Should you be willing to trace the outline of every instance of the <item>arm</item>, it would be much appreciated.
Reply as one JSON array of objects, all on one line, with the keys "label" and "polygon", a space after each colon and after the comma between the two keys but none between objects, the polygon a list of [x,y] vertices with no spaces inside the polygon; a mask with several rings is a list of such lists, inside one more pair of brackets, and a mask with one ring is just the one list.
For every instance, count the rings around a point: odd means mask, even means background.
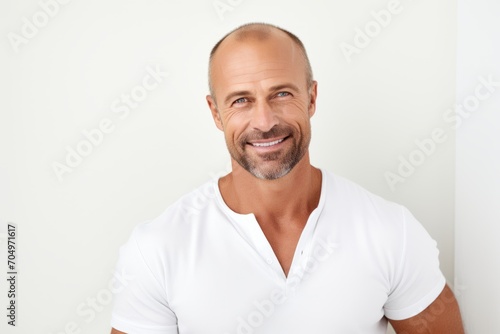
[{"label": "arm", "polygon": [[451,289],[450,289],[447,284],[441,293],[434,302],[427,307],[424,311],[408,319],[402,320],[389,320],[397,334],[412,334],[416,333],[439,334],[463,334],[464,330],[458,304]]},{"label": "arm", "polygon": [[114,328],[112,328],[111,333],[112,334],[126,334],[126,333],[119,331]]},{"label": "arm", "polygon": [[[111,321],[111,334],[137,333],[146,334],[154,334],[165,333],[173,334],[177,333],[177,320],[176,316],[169,306],[165,286],[161,283],[166,281],[161,268],[162,260],[155,252],[156,244],[151,232],[147,231],[147,224],[142,224],[135,228],[129,240],[121,247],[118,261],[115,272],[114,293],[114,303]],[[149,265],[144,259],[150,260]]]}]

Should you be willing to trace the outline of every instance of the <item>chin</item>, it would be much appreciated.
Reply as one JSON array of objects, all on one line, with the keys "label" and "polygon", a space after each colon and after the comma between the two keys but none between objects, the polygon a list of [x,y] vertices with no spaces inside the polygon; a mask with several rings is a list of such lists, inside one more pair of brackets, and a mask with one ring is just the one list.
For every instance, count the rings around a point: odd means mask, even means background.
[{"label": "chin", "polygon": [[247,171],[257,178],[263,180],[275,180],[281,178],[285,176],[291,171],[293,167],[287,167],[285,168],[273,169],[269,170],[265,170],[252,168],[253,169],[247,169]]}]

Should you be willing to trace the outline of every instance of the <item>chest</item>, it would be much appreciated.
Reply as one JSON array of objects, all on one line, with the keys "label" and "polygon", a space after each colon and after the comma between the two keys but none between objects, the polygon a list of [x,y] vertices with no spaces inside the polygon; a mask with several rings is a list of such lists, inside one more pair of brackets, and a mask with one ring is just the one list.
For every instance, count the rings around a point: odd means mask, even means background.
[{"label": "chest", "polygon": [[305,223],[298,222],[282,228],[278,228],[270,226],[261,226],[262,231],[283,271],[284,275],[288,276],[293,260],[297,250],[298,243],[302,233]]},{"label": "chest", "polygon": [[301,255],[302,262],[297,259],[287,278],[280,277],[272,266],[251,252],[247,252],[243,249],[209,254],[196,266],[178,276],[179,282],[170,292],[170,305],[178,317],[179,332],[184,334],[207,333],[227,334],[242,333],[260,333],[264,334],[279,333],[384,333],[383,306],[387,297],[385,288],[375,276],[371,268],[363,263],[357,263],[347,256],[332,243],[326,241],[322,244],[316,244]]},{"label": "chest", "polygon": [[[179,333],[186,334],[206,333],[215,334],[252,333],[258,334],[294,333],[307,333],[380,334],[385,333],[383,307],[387,300],[388,286],[383,274],[374,264],[379,262],[375,254],[362,245],[366,239],[356,237],[346,238],[344,233],[328,222],[338,220],[323,216],[323,221],[319,223],[317,211],[313,213],[303,228],[276,230],[261,227],[256,218],[251,215],[242,216],[233,221],[212,220],[200,226],[196,232],[177,239],[179,243],[167,252],[166,285],[169,305],[178,318]],[[218,224],[218,229],[211,228],[211,224]]]}]

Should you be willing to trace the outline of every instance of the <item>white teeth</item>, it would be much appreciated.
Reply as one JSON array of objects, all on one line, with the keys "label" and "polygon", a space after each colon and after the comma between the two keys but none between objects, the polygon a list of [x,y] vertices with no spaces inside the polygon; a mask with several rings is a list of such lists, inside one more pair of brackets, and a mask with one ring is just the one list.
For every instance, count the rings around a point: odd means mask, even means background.
[{"label": "white teeth", "polygon": [[281,139],[272,142],[264,143],[252,143],[253,146],[260,147],[267,147],[275,145],[283,141],[284,139],[285,138]]}]

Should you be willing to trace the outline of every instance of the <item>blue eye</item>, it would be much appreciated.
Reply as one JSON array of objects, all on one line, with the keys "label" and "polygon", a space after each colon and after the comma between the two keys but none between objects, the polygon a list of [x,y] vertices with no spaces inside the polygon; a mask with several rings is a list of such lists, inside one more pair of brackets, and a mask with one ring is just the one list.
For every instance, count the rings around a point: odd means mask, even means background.
[{"label": "blue eye", "polygon": [[279,97],[285,97],[290,95],[290,93],[288,92],[280,92],[276,95]]},{"label": "blue eye", "polygon": [[245,98],[240,98],[238,99],[233,102],[234,104],[238,104],[242,103],[247,102],[247,99]]}]

